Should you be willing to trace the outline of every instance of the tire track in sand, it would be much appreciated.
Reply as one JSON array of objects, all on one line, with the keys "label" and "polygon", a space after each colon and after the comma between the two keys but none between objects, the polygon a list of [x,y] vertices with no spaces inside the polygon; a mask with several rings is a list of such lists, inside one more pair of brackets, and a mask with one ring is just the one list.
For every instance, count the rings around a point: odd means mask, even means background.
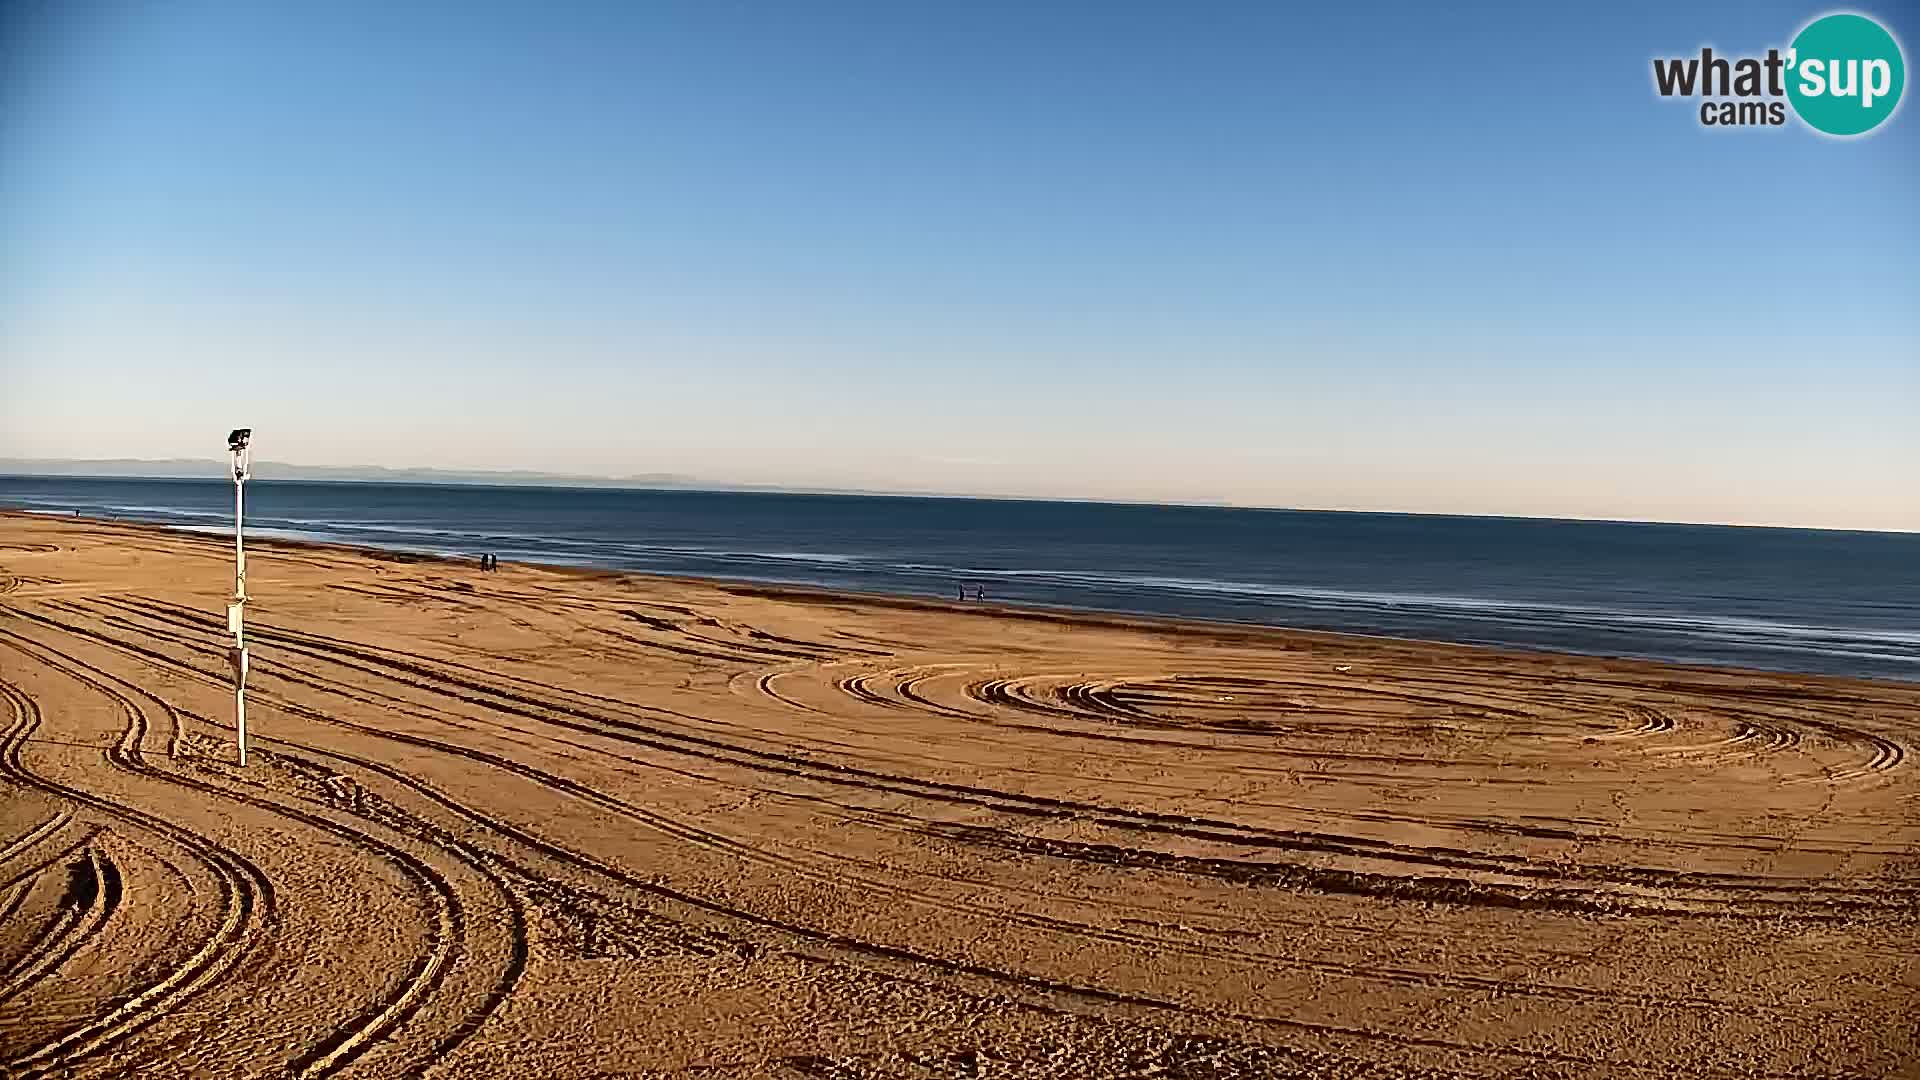
[{"label": "tire track in sand", "polygon": [[[229,970],[271,927],[273,895],[270,883],[254,864],[229,849],[181,825],[68,786],[30,771],[22,759],[21,748],[42,722],[38,703],[14,683],[0,678],[0,699],[5,699],[13,718],[4,744],[0,744],[0,771],[20,782],[168,840],[201,863],[219,887],[218,928],[189,957],[139,993],[92,1021],[21,1053],[5,1063],[20,1078],[66,1068],[142,1027],[165,1009],[179,1004]],[[9,633],[3,643],[15,645]]]},{"label": "tire track in sand", "polygon": [[[1084,820],[1103,827],[1281,852],[1315,853],[1455,871],[1457,876],[1295,873],[1283,879],[1295,887],[1318,881],[1345,895],[1370,887],[1375,895],[1437,902],[1549,907],[1563,910],[1713,917],[1728,913],[1833,921],[1868,913],[1909,915],[1920,887],[1889,886],[1871,891],[1733,874],[1711,874],[1632,865],[1587,865],[1567,887],[1549,891],[1534,883],[1567,880],[1566,866],[1460,848],[1405,845],[1372,838],[1298,830],[1278,830],[1199,816],[1162,814],[920,779],[748,747],[538,697],[439,669],[438,660],[409,652],[396,657],[311,635],[261,627],[255,636],[284,650],[469,703],[473,692],[495,699],[477,701],[491,709],[594,736],[775,774],[1034,817]],[[1512,884],[1491,886],[1456,872],[1503,874],[1516,879]],[[1285,874],[1287,866],[1248,863],[1249,876]],[[211,631],[210,617],[181,619],[183,625]],[[1155,862],[1155,852],[1143,852],[1132,861],[1142,867]]]},{"label": "tire track in sand", "polygon": [[[1616,1003],[1634,1003],[1638,996],[1583,993],[1578,989],[1530,985],[1509,980],[1468,978],[1457,982],[1461,988],[1574,1000],[1610,1001]],[[313,719],[401,741],[407,744],[482,761],[521,775],[529,775],[530,769],[517,763],[410,735],[370,729],[293,706],[288,711],[307,714]],[[1197,955],[1203,950],[1185,949],[1167,941],[1089,928],[1056,920],[1029,923],[1041,929],[1078,935],[1088,933],[1103,939]],[[1388,981],[1400,980],[1410,983],[1451,984],[1455,981],[1432,972],[1410,970],[1396,974],[1389,970],[1362,971],[1348,966],[1308,964],[1306,969],[1345,974],[1360,974]],[[508,834],[569,862],[576,858],[518,830],[435,795],[434,799],[479,823]],[[601,803],[613,812],[632,817],[637,808],[560,778],[530,770],[541,782],[564,787],[569,793]],[[1647,996],[1645,1002],[1651,1008],[1752,1009],[1754,1005]],[[622,883],[685,901],[690,898],[650,883],[638,881],[603,864],[589,863],[594,869],[615,875]],[[729,908],[724,913],[761,925],[778,925],[778,929],[820,939],[821,933],[810,928],[770,923],[763,917]],[[672,827],[679,823],[659,821],[656,815],[642,813],[636,820],[653,828]],[[1239,957],[1273,964],[1278,957],[1241,952]],[[1219,956],[1236,955],[1232,950],[1213,949],[1207,954]],[[859,948],[860,943],[839,939],[834,944]],[[719,837],[726,846],[737,849],[737,842]],[[692,897],[693,904],[711,909],[711,905]],[[277,706],[287,708],[292,704],[282,701]]]},{"label": "tire track in sand", "polygon": [[[413,1018],[446,976],[448,965],[466,949],[467,915],[451,882],[426,862],[357,828],[340,824],[329,817],[292,808],[263,797],[182,775],[164,774],[164,779],[296,821],[361,847],[415,882],[420,895],[428,900],[434,922],[428,950],[396,989],[366,1009],[351,1023],[295,1058],[289,1067],[295,1076],[322,1077],[347,1065]],[[469,866],[498,889],[511,910],[512,946],[506,970],[481,1004],[482,1014],[468,1014],[425,1060],[431,1062],[445,1055],[504,1001],[525,969],[525,911],[504,880],[482,863]],[[51,664],[119,702],[132,715],[145,715],[138,703],[108,683],[117,683],[154,701],[178,726],[179,714],[170,703],[132,686],[72,655],[36,641],[29,645],[59,659]]]}]

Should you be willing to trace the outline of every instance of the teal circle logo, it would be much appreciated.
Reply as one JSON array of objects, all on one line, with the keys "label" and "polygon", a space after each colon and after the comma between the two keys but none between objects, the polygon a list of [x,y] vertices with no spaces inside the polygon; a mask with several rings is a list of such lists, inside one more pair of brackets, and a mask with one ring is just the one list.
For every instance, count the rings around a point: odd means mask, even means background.
[{"label": "teal circle logo", "polygon": [[1831,14],[1813,21],[1796,36],[1788,54],[1788,97],[1797,115],[1812,128],[1834,136],[1855,136],[1872,130],[1893,114],[1904,91],[1905,59],[1898,43],[1888,31],[1872,19],[1856,14]]}]

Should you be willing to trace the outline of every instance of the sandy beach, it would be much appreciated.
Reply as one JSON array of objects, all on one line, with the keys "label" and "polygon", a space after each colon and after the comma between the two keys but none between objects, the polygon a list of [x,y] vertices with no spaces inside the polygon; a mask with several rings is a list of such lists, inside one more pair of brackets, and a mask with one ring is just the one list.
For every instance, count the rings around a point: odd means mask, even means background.
[{"label": "sandy beach", "polygon": [[522,566],[501,569],[292,543],[249,546],[251,762],[236,766],[224,606],[232,585],[231,541],[126,524],[0,514],[0,1072],[7,1076],[702,1077],[1888,1077],[1920,1075],[1920,685],[1715,670],[1372,639],[847,596]]}]

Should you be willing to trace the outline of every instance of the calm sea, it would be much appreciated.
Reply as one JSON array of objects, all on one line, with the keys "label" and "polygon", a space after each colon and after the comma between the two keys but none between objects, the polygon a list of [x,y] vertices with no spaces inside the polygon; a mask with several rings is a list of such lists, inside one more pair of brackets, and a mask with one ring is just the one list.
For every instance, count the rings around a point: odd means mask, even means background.
[{"label": "calm sea", "polygon": [[[951,598],[961,583],[984,586],[988,600],[1800,671],[1920,679],[1920,535],[1538,520],[929,498],[309,482],[257,480],[247,486],[249,533],[462,555],[492,552],[504,559]],[[231,528],[231,484],[221,481],[0,477],[0,507],[97,514],[213,532]]]}]

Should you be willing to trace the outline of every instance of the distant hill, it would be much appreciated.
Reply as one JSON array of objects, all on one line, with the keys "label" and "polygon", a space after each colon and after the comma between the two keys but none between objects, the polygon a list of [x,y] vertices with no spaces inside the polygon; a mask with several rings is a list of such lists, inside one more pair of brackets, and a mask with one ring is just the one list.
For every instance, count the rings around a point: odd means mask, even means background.
[{"label": "distant hill", "polygon": [[[253,474],[261,479],[315,480],[363,482],[608,487],[726,487],[730,485],[706,483],[690,476],[662,473],[612,477],[520,471],[455,470],[412,468],[314,466],[270,461],[254,461]],[[20,475],[149,478],[223,478],[226,474],[225,459],[34,459],[0,458],[0,474]]]},{"label": "distant hill", "polygon": [[[979,499],[1014,501],[1121,501],[1077,499],[1070,496],[1019,495],[982,491],[950,491],[909,488],[872,488],[727,482],[671,473],[633,474],[619,477],[516,470],[501,471],[363,466],[317,466],[258,460],[253,462],[253,475],[260,479],[370,483],[583,487],[617,489],[661,489],[699,491]],[[54,459],[0,458],[0,476],[25,476],[165,479],[225,479],[226,459],[215,459]],[[1151,505],[1230,506],[1229,500],[1190,498]]]}]

